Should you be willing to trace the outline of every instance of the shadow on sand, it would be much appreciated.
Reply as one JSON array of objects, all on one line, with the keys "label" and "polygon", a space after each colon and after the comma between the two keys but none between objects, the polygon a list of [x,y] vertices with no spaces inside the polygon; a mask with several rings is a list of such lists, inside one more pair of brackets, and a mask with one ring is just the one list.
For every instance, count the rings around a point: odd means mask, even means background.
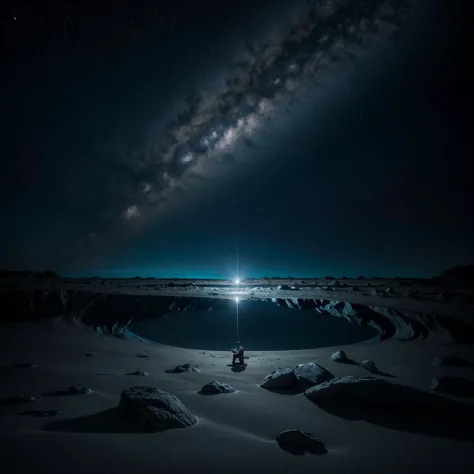
[{"label": "shadow on sand", "polygon": [[474,405],[460,403],[432,393],[406,386],[391,384],[390,401],[380,396],[380,401],[373,403],[365,403],[363,399],[355,399],[323,400],[313,401],[318,407],[329,413],[341,418],[349,420],[362,420],[389,429],[417,434],[467,441],[474,441]]},{"label": "shadow on sand", "polygon": [[277,438],[277,443],[280,448],[285,451],[294,456],[302,456],[307,453],[315,455],[323,455],[328,453],[328,450],[323,446],[317,445],[313,446],[309,444],[305,446],[303,446],[296,444],[286,443]]},{"label": "shadow on sand", "polygon": [[245,365],[235,365],[231,366],[231,371],[234,372],[241,372],[245,371],[247,366]]},{"label": "shadow on sand", "polygon": [[348,358],[338,361],[337,362],[341,364],[352,365],[359,365],[357,366],[361,365],[356,361],[352,359]]},{"label": "shadow on sand", "polygon": [[360,366],[361,367],[375,375],[377,375],[385,377],[396,378],[396,376],[392,374],[381,371],[378,369],[371,371],[362,366],[360,363],[352,359],[348,358],[344,360],[339,362],[339,363],[343,364]]},{"label": "shadow on sand", "polygon": [[378,369],[372,371],[368,371],[374,375],[376,375],[391,378],[396,378],[396,376],[392,374],[381,371]]},{"label": "shadow on sand", "polygon": [[67,390],[61,390],[46,392],[42,394],[42,396],[47,397],[56,397],[71,396],[75,396],[87,394],[88,393],[77,391],[76,391],[69,389],[65,389]]},{"label": "shadow on sand", "polygon": [[128,421],[120,416],[120,412],[117,408],[113,408],[95,414],[62,421],[44,423],[41,428],[45,431],[54,432],[98,433],[140,433],[144,432],[138,424]]}]

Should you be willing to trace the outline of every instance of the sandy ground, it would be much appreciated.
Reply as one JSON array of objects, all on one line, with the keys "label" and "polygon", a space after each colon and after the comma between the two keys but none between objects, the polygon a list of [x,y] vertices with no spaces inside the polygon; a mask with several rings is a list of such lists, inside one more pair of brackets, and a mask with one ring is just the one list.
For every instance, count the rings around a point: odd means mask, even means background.
[{"label": "sandy ground", "polygon": [[[10,468],[4,472],[92,473],[153,472],[182,473],[186,472],[230,474],[246,472],[253,473],[463,473],[474,472],[474,436],[467,441],[459,438],[447,422],[437,422],[435,412],[430,427],[403,421],[395,428],[382,420],[376,423],[363,419],[347,419],[319,408],[301,394],[290,395],[265,391],[257,385],[272,369],[312,361],[322,364],[336,376],[368,374],[361,366],[340,364],[330,360],[329,355],[336,349],[344,349],[353,360],[373,359],[392,382],[428,389],[433,375],[447,373],[474,378],[474,369],[431,367],[430,362],[434,356],[456,354],[474,358],[474,347],[438,346],[426,341],[404,343],[396,341],[300,351],[268,352],[250,352],[246,371],[234,372],[229,366],[229,353],[199,351],[118,339],[98,334],[65,322],[42,322],[3,325],[0,329],[0,399],[20,394],[41,398],[37,403],[0,407],[0,447],[2,464]],[[107,410],[117,406],[122,390],[134,386],[150,386],[165,389],[179,397],[199,419],[194,427],[157,433],[120,433],[120,427],[109,418]],[[281,431],[293,428],[307,431],[324,441],[329,451],[326,455],[293,456],[279,448],[275,438]],[[226,382],[237,388],[237,393],[206,396],[197,393],[203,385],[214,380]],[[54,397],[41,396],[45,392],[65,389],[71,385],[79,385],[95,389],[95,394]],[[21,411],[39,408],[60,410],[63,414],[52,418],[38,418],[17,415]],[[185,363],[196,363],[203,369],[202,373],[166,374],[165,370]],[[150,378],[124,375],[136,369],[151,373]],[[13,366],[25,362],[35,363],[37,368],[17,368]]]}]

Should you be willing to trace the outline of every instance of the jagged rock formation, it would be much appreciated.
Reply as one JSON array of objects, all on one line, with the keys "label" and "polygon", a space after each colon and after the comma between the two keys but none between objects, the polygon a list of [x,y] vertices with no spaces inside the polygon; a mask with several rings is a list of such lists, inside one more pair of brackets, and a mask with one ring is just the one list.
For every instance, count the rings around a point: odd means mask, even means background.
[{"label": "jagged rock formation", "polygon": [[[104,293],[89,291],[41,290],[5,290],[0,293],[1,321],[18,321],[39,318],[50,318],[67,319],[101,332],[123,338],[128,336],[127,327],[132,320],[164,317],[167,313],[174,311],[200,310],[204,311],[225,308],[228,300],[205,297],[165,296]],[[446,342],[458,342],[469,343],[474,342],[474,320],[467,318],[462,319],[453,316],[415,312],[377,306],[371,306],[327,299],[276,298],[260,300],[296,309],[312,310],[322,315],[330,315],[344,318],[351,323],[359,325],[369,325],[376,329],[380,335],[380,340],[392,338],[403,340],[421,339],[435,336]]]}]

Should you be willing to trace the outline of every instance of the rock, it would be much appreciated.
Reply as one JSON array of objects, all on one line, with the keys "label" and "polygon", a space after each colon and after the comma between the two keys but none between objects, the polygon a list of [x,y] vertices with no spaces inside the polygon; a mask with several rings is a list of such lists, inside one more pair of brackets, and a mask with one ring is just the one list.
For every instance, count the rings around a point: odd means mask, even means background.
[{"label": "rock", "polygon": [[18,364],[14,367],[19,368],[37,368],[37,365],[33,363],[27,362],[22,363]]},{"label": "rock", "polygon": [[387,382],[372,376],[346,376],[344,377],[336,377],[328,381],[312,387],[306,390],[304,394],[307,398],[313,401],[325,401],[323,400],[354,402],[362,400],[373,402],[377,402],[380,395],[380,388],[384,388]]},{"label": "rock", "polygon": [[54,410],[40,409],[38,410],[29,410],[19,413],[19,415],[29,416],[40,417],[52,417],[60,415],[62,415],[62,411]]},{"label": "rock", "polygon": [[168,370],[168,372],[173,373],[193,372],[202,372],[198,365],[190,364],[184,364],[176,367],[174,369]]},{"label": "rock", "polygon": [[438,376],[433,378],[431,384],[430,389],[434,391],[434,392],[464,397],[474,397],[474,380],[467,379],[459,377],[449,376]]},{"label": "rock", "polygon": [[278,368],[267,375],[260,385],[262,388],[271,389],[282,389],[294,387],[298,384],[298,379],[293,369],[289,368],[282,369]]},{"label": "rock", "polygon": [[149,356],[145,354],[137,354],[137,357],[142,358],[149,358]]},{"label": "rock", "polygon": [[136,371],[129,373],[125,374],[127,375],[136,376],[150,376],[150,374],[146,372],[139,370],[140,371]]},{"label": "rock", "polygon": [[278,285],[276,289],[279,290],[288,290],[293,289],[288,285]]},{"label": "rock", "polygon": [[373,373],[378,371],[377,370],[377,369],[374,362],[370,360],[364,360],[360,365],[367,370]]},{"label": "rock", "polygon": [[17,395],[7,398],[6,398],[0,401],[0,405],[5,406],[21,404],[29,403],[33,403],[38,401],[38,399],[31,396]]},{"label": "rock", "polygon": [[143,431],[161,431],[169,429],[192,427],[197,421],[195,417],[183,403],[174,395],[164,390],[148,387],[133,387],[123,391],[118,408],[121,414],[127,419],[139,425]]},{"label": "rock", "polygon": [[436,357],[432,360],[431,365],[436,366],[440,366],[461,367],[474,367],[474,362],[468,359],[459,357]]},{"label": "rock", "polygon": [[295,367],[294,372],[298,379],[301,385],[308,387],[327,381],[334,377],[330,372],[321,366],[315,363],[310,362],[305,364],[300,364]]},{"label": "rock", "polygon": [[213,381],[203,386],[201,390],[200,389],[200,393],[212,395],[212,394],[231,393],[235,392],[236,390],[231,386],[229,384],[217,381]]},{"label": "rock", "polygon": [[385,294],[388,295],[394,295],[395,293],[394,289],[391,287],[387,287],[385,290]]},{"label": "rock", "polygon": [[303,455],[307,452],[313,454],[326,454],[328,451],[322,441],[311,434],[310,433],[294,429],[290,429],[284,431],[277,436],[276,440],[281,449],[295,455]]},{"label": "rock", "polygon": [[414,416],[431,416],[435,411],[438,415],[453,413],[453,402],[445,397],[404,385],[395,384],[371,375],[372,376],[354,376],[336,377],[306,390],[304,394],[308,399],[321,406],[336,410],[352,410],[355,416],[359,410],[362,417],[365,409],[374,410],[378,409],[381,413],[401,415],[405,416],[409,413]]},{"label": "rock", "polygon": [[346,362],[348,359],[347,355],[344,351],[340,350],[331,355],[331,359],[336,362]]},{"label": "rock", "polygon": [[66,394],[74,395],[79,394],[87,394],[89,395],[94,393],[96,392],[92,389],[79,386],[71,386],[66,390]]}]

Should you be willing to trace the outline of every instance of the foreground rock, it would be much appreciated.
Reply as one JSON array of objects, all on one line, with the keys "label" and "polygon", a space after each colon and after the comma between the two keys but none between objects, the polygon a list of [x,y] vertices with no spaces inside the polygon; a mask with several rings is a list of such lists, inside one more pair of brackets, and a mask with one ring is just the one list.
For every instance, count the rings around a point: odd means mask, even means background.
[{"label": "foreground rock", "polygon": [[340,350],[331,355],[331,358],[333,361],[343,363],[348,361],[348,359],[347,355],[344,351]]},{"label": "foreground rock", "polygon": [[226,383],[221,382],[217,381],[213,381],[203,386],[199,393],[203,394],[210,395],[225,393],[232,393],[236,391],[233,387]]},{"label": "foreground rock", "polygon": [[373,373],[376,373],[378,370],[374,362],[370,360],[364,360],[360,365],[367,370]]},{"label": "foreground rock", "polygon": [[308,389],[303,393],[308,399],[322,406],[338,405],[342,408],[356,405],[359,409],[363,407],[371,408],[390,409],[394,413],[398,412],[405,415],[409,413],[412,415],[449,413],[453,408],[453,402],[444,397],[408,386],[392,383],[374,376],[347,376],[343,377],[337,377]]},{"label": "foreground rock", "polygon": [[282,369],[278,368],[265,377],[260,386],[266,389],[286,389],[294,387],[298,384],[298,378],[295,373],[293,369],[289,368]]},{"label": "foreground rock", "polygon": [[309,433],[299,430],[291,429],[282,432],[277,436],[276,440],[281,449],[295,455],[303,455],[307,452],[313,454],[326,454],[328,451],[323,442]]},{"label": "foreground rock", "polygon": [[173,369],[167,370],[167,372],[172,373],[196,372],[202,372],[202,371],[198,365],[190,364],[184,364],[182,365],[177,366]]},{"label": "foreground rock", "polygon": [[431,384],[430,388],[435,392],[451,395],[459,396],[464,397],[474,397],[474,380],[471,380],[459,377],[447,376],[439,376],[433,378]]},{"label": "foreground rock", "polygon": [[334,376],[327,370],[323,367],[315,363],[310,362],[305,364],[300,364],[293,370],[298,379],[299,384],[306,387],[310,387],[334,378]]},{"label": "foreground rock", "polygon": [[148,387],[134,387],[123,391],[118,408],[120,413],[128,420],[136,424],[144,431],[161,431],[169,429],[184,428],[192,426],[197,422],[196,418],[182,402],[174,395],[164,390]]}]

